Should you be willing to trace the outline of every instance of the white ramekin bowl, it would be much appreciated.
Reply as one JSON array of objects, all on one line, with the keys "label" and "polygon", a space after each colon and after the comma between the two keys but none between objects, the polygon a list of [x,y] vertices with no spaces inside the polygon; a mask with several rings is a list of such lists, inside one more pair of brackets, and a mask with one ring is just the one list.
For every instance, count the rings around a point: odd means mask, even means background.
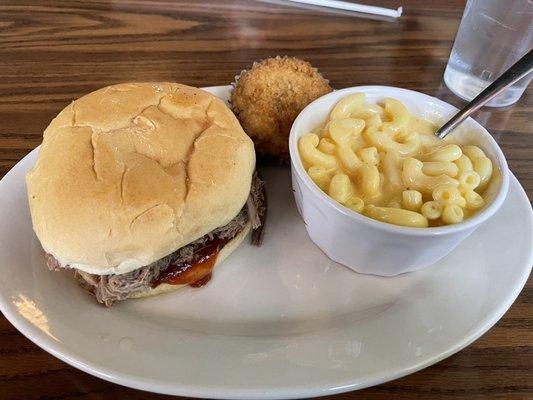
[{"label": "white ramekin bowl", "polygon": [[356,92],[364,92],[368,102],[378,102],[387,97],[392,97],[403,102],[412,114],[421,116],[431,121],[441,123],[457,111],[455,107],[436,98],[417,92],[399,88],[380,86],[361,86],[335,91],[322,97],[307,106],[299,115],[292,126],[289,143],[293,189],[297,206],[306,226],[310,238],[329,258],[358,272],[386,276],[391,276],[424,268],[443,258],[500,208],[508,192],[509,174],[506,160],[501,150],[489,133],[473,119],[469,118],[452,135],[461,142],[476,145],[483,149],[494,165],[493,178],[486,192],[487,206],[477,214],[461,223],[450,226],[427,228],[412,228],[393,225],[374,220],[347,209],[332,199],[319,189],[310,178],[304,168],[298,150],[298,141],[301,136],[309,132],[326,119],[330,111],[339,100],[349,94]]}]

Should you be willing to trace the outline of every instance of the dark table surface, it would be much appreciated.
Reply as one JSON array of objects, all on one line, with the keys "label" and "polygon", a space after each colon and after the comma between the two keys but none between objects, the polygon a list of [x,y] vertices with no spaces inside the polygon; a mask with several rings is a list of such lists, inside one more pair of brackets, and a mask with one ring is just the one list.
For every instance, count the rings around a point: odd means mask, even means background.
[{"label": "dark table surface", "polygon": [[[0,177],[41,142],[42,131],[56,114],[73,99],[102,86],[125,81],[174,81],[196,86],[226,85],[241,70],[255,60],[280,54],[294,55],[308,60],[324,74],[335,88],[373,84],[404,87],[436,96],[456,105],[463,104],[443,85],[442,76],[464,6],[464,1],[373,0],[365,3],[393,7],[404,6],[404,15],[396,22],[366,19],[284,5],[277,1],[141,1],[51,1],[3,0],[0,6]],[[530,279],[517,301],[499,322],[480,339],[454,356],[415,374],[373,388],[330,397],[337,399],[412,399],[485,398],[522,399],[533,395],[533,340],[532,317],[533,286]],[[27,340],[0,315],[0,399],[151,399],[166,397],[125,388],[85,374],[54,358]],[[533,103],[527,93],[515,106],[505,109],[483,109],[475,118],[492,132],[506,155],[511,169],[524,187],[530,199],[533,193],[533,138],[531,134]]]}]

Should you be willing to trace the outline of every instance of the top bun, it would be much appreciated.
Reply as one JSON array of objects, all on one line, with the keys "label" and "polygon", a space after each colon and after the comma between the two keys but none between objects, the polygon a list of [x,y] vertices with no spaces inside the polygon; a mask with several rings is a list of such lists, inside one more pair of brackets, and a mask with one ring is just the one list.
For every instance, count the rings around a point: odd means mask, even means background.
[{"label": "top bun", "polygon": [[129,83],[106,87],[91,93],[73,102],[59,113],[46,129],[37,162],[26,178],[33,227],[44,249],[65,265],[93,274],[123,274],[151,263],[223,225],[235,217],[246,202],[255,165],[255,154],[253,144],[233,114],[221,100],[202,90],[174,83]]}]

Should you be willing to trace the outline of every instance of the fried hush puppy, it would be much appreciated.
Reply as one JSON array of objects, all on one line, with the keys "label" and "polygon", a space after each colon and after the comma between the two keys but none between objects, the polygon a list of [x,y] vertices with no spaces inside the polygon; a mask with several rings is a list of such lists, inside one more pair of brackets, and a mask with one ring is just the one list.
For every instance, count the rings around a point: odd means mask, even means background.
[{"label": "fried hush puppy", "polygon": [[280,56],[253,63],[251,70],[246,70],[236,77],[231,95],[232,108],[246,133],[251,137],[259,154],[285,162],[289,160],[288,139],[291,127],[295,119],[302,109],[317,98],[332,91],[328,81],[321,76],[311,64],[298,58]]}]

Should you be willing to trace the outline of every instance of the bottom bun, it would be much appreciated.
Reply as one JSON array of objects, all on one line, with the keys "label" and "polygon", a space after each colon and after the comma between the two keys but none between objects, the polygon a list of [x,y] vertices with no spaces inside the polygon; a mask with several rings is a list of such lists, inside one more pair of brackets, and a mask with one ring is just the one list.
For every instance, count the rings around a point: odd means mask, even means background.
[{"label": "bottom bun", "polygon": [[[217,267],[220,264],[240,245],[251,229],[251,224],[249,221],[241,232],[240,232],[220,250],[213,268]],[[133,294],[130,298],[140,298],[152,296],[173,291],[178,290],[184,287],[188,286],[188,284],[181,285],[177,285],[162,283],[156,287],[143,292]]]}]

